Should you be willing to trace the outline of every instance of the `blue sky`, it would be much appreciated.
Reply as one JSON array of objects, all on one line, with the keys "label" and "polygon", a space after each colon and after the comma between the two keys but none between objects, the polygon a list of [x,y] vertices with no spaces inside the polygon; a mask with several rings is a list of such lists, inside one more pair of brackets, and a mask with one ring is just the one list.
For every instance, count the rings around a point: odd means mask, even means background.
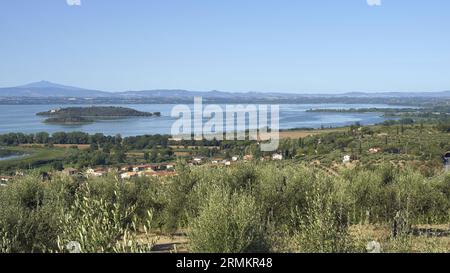
[{"label": "blue sky", "polygon": [[48,80],[68,85],[114,91],[167,88],[172,89],[242,91],[312,92],[383,91],[437,91],[450,89],[450,0],[382,0],[382,6],[369,6],[365,0],[81,0],[81,6],[69,6],[65,0],[2,0],[0,8],[0,86],[13,86],[40,80]]}]

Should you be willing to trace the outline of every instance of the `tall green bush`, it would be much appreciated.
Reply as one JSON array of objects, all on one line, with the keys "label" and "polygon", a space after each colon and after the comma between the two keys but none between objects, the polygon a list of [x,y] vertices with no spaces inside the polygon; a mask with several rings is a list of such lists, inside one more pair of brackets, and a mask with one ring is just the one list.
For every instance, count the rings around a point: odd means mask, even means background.
[{"label": "tall green bush", "polygon": [[189,230],[189,237],[190,241],[189,246],[191,251],[205,253],[245,253],[266,251],[267,247],[265,243],[264,233],[265,229],[260,212],[253,197],[246,194],[232,193],[229,190],[221,188],[215,188],[210,192],[201,208],[198,217],[190,219]]}]

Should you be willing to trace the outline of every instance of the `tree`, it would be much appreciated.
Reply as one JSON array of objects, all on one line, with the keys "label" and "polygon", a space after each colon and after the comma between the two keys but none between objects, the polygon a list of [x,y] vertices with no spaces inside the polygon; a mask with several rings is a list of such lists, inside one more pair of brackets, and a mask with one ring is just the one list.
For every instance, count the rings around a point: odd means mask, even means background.
[{"label": "tree", "polygon": [[156,147],[153,147],[151,153],[149,160],[154,163],[155,162],[157,162],[158,156],[158,151]]},{"label": "tree", "polygon": [[57,171],[62,171],[64,169],[63,165],[61,161],[56,161],[52,163],[52,168]]},{"label": "tree", "polygon": [[122,147],[118,146],[117,145],[114,149],[113,160],[117,162],[118,163],[124,163],[126,160],[126,154]]},{"label": "tree", "polygon": [[254,198],[248,195],[235,193],[231,194],[226,190],[218,188],[212,190],[201,209],[199,216],[194,219],[190,219],[189,230],[190,248],[193,252],[204,253],[250,253],[267,251],[267,247],[264,239],[264,221],[262,220],[261,213],[257,206]]}]

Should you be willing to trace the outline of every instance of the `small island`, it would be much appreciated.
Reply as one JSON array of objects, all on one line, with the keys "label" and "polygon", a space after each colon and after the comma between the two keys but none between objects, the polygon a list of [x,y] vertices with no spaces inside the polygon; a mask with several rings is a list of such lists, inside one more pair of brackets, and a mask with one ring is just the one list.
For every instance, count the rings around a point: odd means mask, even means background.
[{"label": "small island", "polygon": [[109,119],[113,118],[134,117],[160,117],[162,113],[158,112],[149,113],[151,112],[144,112],[138,111],[134,109],[122,107],[106,106],[93,106],[91,107],[73,107],[54,109],[44,112],[38,113],[35,115],[49,117],[43,122],[51,124],[78,125],[84,124],[91,123],[95,122],[95,119]]},{"label": "small island", "polygon": [[420,109],[414,108],[357,108],[343,109],[321,108],[318,108],[314,109],[310,109],[305,112],[334,113],[403,113],[416,112]]}]

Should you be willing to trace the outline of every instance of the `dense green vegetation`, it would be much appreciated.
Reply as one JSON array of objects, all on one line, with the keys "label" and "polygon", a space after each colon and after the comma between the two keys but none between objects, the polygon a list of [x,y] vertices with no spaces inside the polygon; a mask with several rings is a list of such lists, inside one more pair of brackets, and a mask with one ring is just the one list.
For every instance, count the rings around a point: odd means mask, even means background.
[{"label": "dense green vegetation", "polygon": [[[123,138],[119,135],[115,136],[106,136],[102,134],[91,135],[80,132],[72,132],[68,133],[60,132],[51,135],[43,132],[43,133],[32,134],[12,133],[4,135],[0,135],[0,146],[6,146],[8,151],[30,155],[19,159],[0,162],[0,172],[13,172],[17,170],[32,169],[45,166],[50,167],[56,163],[81,167],[104,165],[110,165],[124,163],[136,163],[134,158],[126,154],[135,151],[154,151],[148,153],[153,157],[149,157],[146,162],[161,162],[173,160],[173,152],[168,148],[169,142],[169,136],[158,135]],[[87,149],[80,148],[78,145],[85,145]]]},{"label": "dense green vegetation", "polygon": [[[372,240],[379,240],[386,252],[427,251],[449,251],[449,245],[437,239],[414,236],[411,232],[420,224],[448,224],[450,208],[450,176],[440,173],[428,178],[412,168],[397,168],[390,165],[383,165],[371,170],[361,168],[342,170],[335,176],[319,169],[292,162],[262,163],[238,164],[230,168],[188,167],[180,163],[178,176],[162,179],[144,177],[123,183],[113,176],[86,180],[57,176],[46,182],[36,175],[25,176],[0,189],[0,249],[5,252],[67,252],[66,245],[70,242],[79,242],[83,252],[124,252],[147,251],[155,241],[151,231],[168,234],[185,229],[188,237],[188,251],[196,252],[365,252],[365,245]],[[361,232],[361,225],[387,231],[382,235]],[[403,228],[392,229],[394,223],[405,223]],[[129,238],[134,244],[124,244]]]},{"label": "dense green vegetation", "polygon": [[45,112],[36,113],[40,116],[48,116],[71,117],[132,117],[132,116],[136,117],[140,116],[143,117],[160,116],[159,112],[152,113],[139,111],[129,108],[122,107],[104,106],[94,106],[90,107],[71,107],[52,110]]},{"label": "dense green vegetation", "polygon": [[[350,165],[371,169],[383,163],[388,163],[401,167],[407,163],[413,165],[424,174],[433,175],[435,171],[439,172],[443,166],[443,155],[450,150],[450,137],[443,123],[428,125],[408,119],[403,119],[376,126],[364,127],[360,125],[356,125],[322,134],[314,134],[297,139],[283,139],[280,143],[279,151],[285,158],[299,162],[306,162],[317,166],[329,171],[338,171],[342,164],[344,156],[348,155],[351,159]],[[264,156],[264,153],[258,153],[258,144],[251,144],[242,149],[241,154],[252,153],[256,158]]]},{"label": "dense green vegetation", "polygon": [[430,124],[449,124],[450,116],[450,107],[447,101],[444,103],[426,103],[419,106],[421,107],[411,108],[362,108],[340,109],[320,109],[322,108],[312,109],[308,110],[308,112],[318,112],[341,113],[368,113],[372,112],[383,113],[385,117],[394,118],[394,120],[388,120],[384,122],[388,124],[396,122],[395,118],[404,121],[410,121],[410,123],[419,122]]},{"label": "dense green vegetation", "polygon": [[79,124],[92,123],[93,121],[92,119],[76,116],[63,116],[59,117],[49,118],[44,121],[45,123],[64,124],[71,125],[75,124]]},{"label": "dense green vegetation", "polygon": [[[180,142],[171,140],[169,135],[154,135],[136,136],[123,138],[119,135],[113,136],[106,136],[102,134],[91,135],[81,132],[58,132],[51,135],[44,132],[34,134],[12,133],[0,135],[0,146],[6,146],[9,150],[13,149],[28,154],[33,154],[35,159],[43,159],[38,161],[25,159],[21,160],[9,161],[0,163],[0,171],[14,171],[18,169],[29,169],[47,165],[51,166],[54,162],[59,162],[65,165],[71,165],[76,167],[101,166],[113,165],[125,163],[155,163],[171,161],[175,160],[175,152],[185,152],[193,156],[229,156],[243,150],[253,142],[248,141],[240,142],[229,141],[225,142],[215,140],[209,141],[205,140],[199,141],[189,140]],[[61,157],[61,153],[56,154],[55,150],[61,152],[63,148],[65,156]],[[80,144],[85,146],[80,148]]]},{"label": "dense green vegetation", "polygon": [[11,156],[18,155],[21,154],[15,151],[13,151],[9,149],[0,149],[0,158],[2,157],[6,157]]},{"label": "dense green vegetation", "polygon": [[72,154],[72,151],[67,149],[55,148],[50,149],[46,148],[36,147],[27,148],[19,147],[9,147],[8,150],[17,154],[22,154],[23,156],[19,158],[2,161],[0,163],[0,173],[13,173],[16,171],[23,171],[33,169],[44,166],[49,165],[49,166],[54,162],[62,161],[67,158]]},{"label": "dense green vegetation", "polygon": [[[260,161],[272,154],[260,152],[258,143],[250,141],[172,141],[169,136],[144,136],[123,138],[119,136],[90,135],[82,133],[26,134],[10,134],[0,136],[0,142],[8,151],[29,154],[24,158],[0,162],[1,169],[11,173],[17,170],[31,169],[23,176],[18,176],[0,188],[0,250],[4,252],[68,252],[67,244],[78,241],[83,252],[134,252],[149,251],[157,241],[157,235],[184,234],[188,240],[184,250],[195,252],[365,252],[367,243],[374,240],[380,242],[384,252],[450,252],[450,240],[446,237],[419,235],[422,229],[448,233],[450,210],[450,175],[443,170],[443,155],[450,150],[449,123],[443,120],[429,124],[407,118],[367,128],[358,124],[337,130],[329,130],[293,139],[283,139],[277,152],[283,155],[283,161]],[[59,170],[66,166],[89,167],[119,164],[123,162],[156,162],[176,160],[176,151],[187,151],[191,156],[222,157],[253,155],[253,161],[246,162],[241,161],[229,167],[208,164],[201,166],[190,166],[181,161],[177,162],[177,176],[161,178],[151,177],[122,181],[115,172],[101,178],[67,177],[51,169]],[[38,166],[47,166],[50,175],[45,177],[37,170]],[[351,161],[343,163],[344,155],[350,155]]]},{"label": "dense green vegetation", "polygon": [[50,117],[43,122],[53,124],[64,124],[68,125],[79,124],[91,123],[95,121],[95,119],[131,117],[150,117],[154,116],[158,117],[161,116],[161,112],[156,112],[152,113],[139,111],[129,108],[122,107],[102,106],[92,106],[90,107],[71,107],[59,109],[55,109],[44,112],[37,113],[38,116],[45,116]]}]

